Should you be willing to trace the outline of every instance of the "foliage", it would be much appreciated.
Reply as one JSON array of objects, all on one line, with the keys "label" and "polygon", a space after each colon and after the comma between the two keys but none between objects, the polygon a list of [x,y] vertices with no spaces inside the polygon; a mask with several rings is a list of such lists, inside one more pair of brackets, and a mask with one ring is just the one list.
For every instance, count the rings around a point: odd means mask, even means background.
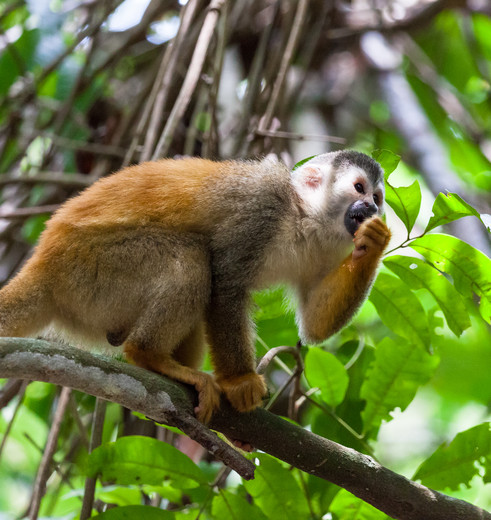
[{"label": "foliage", "polygon": [[[393,108],[389,94],[380,87],[389,71],[351,70],[356,81],[337,67],[360,60],[356,27],[324,27],[338,17],[312,11],[304,22],[302,43],[288,64],[303,80],[282,85],[283,99],[272,101],[281,59],[287,52],[286,32],[297,11],[276,12],[275,24],[263,23],[257,32],[249,21],[265,14],[240,11],[240,1],[223,14],[192,100],[174,130],[167,153],[217,156],[273,153],[300,158],[328,151],[309,142],[310,129],[291,122],[315,111],[318,124],[345,138],[350,146],[372,153],[385,169],[387,218],[395,236],[369,298],[352,324],[321,346],[301,346],[306,369],[288,398],[279,390],[296,369],[294,360],[282,353],[267,371],[273,410],[294,420],[313,432],[378,458],[382,463],[433,488],[489,508],[491,472],[490,383],[491,261],[487,255],[489,246],[491,171],[489,160],[490,125],[491,21],[484,13],[443,9],[422,32],[416,25],[390,48],[405,48],[398,70],[439,148],[431,156],[422,143],[415,145],[389,117]],[[4,211],[14,216],[2,232],[2,266],[9,275],[36,241],[52,208],[97,176],[144,157],[143,147],[156,151],[156,137],[165,132],[161,111],[169,118],[187,69],[206,10],[193,18],[193,29],[173,40],[181,54],[162,100],[158,94],[161,53],[169,48],[165,40],[155,44],[145,37],[159,24],[179,23],[178,2],[151,2],[141,24],[121,33],[107,28],[118,1],[65,11],[61,2],[28,2],[11,0],[0,7],[0,29],[6,37],[0,60],[0,124],[5,135],[0,140],[0,170],[13,179],[3,193]],[[291,468],[265,454],[252,455],[258,464],[255,481],[242,482],[212,461],[202,460],[197,464],[172,445],[161,441],[163,429],[110,405],[105,414],[102,445],[88,455],[88,436],[94,405],[94,398],[75,392],[70,413],[64,417],[40,515],[51,518],[78,518],[87,477],[97,477],[95,518],[205,519],[328,518],[339,520],[383,519],[389,517],[338,486]],[[0,415],[0,429],[6,441],[1,449],[0,508],[16,517],[25,513],[57,401],[57,392],[51,385],[32,383]],[[254,295],[259,355],[278,345],[296,345],[298,337],[287,289],[279,286]],[[232,104],[222,97],[223,113],[217,109],[219,78],[228,76],[240,54],[242,80],[235,85]],[[444,156],[451,166],[436,188],[430,164]],[[482,236],[477,248],[467,242],[457,226],[464,221]],[[350,30],[341,53],[330,50],[337,30]],[[319,90],[320,69],[328,71],[329,93]],[[295,131],[286,139],[274,131],[278,122]],[[258,122],[271,108],[275,116],[264,129]],[[58,169],[64,171],[46,183],[44,175]],[[296,145],[290,142],[295,133],[305,134]],[[305,93],[299,98],[297,89],[305,79]],[[270,42],[283,42],[278,52]],[[336,79],[346,76],[346,86]]]}]

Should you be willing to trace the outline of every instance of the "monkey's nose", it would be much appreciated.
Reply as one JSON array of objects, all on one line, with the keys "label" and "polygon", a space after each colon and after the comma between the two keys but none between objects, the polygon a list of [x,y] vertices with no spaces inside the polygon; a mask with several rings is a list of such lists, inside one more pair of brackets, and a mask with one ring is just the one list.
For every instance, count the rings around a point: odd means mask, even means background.
[{"label": "monkey's nose", "polygon": [[376,205],[374,203],[370,203],[366,201],[364,201],[364,204],[367,209],[366,208],[367,217],[372,216],[376,213],[378,209]]}]

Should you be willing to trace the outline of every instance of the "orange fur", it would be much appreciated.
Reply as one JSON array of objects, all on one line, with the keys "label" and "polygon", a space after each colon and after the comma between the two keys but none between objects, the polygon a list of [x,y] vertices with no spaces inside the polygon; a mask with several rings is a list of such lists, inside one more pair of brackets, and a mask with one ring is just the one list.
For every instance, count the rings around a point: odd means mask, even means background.
[{"label": "orange fur", "polygon": [[217,382],[229,401],[239,411],[244,412],[251,411],[259,405],[267,391],[266,384],[263,377],[254,372],[235,377],[222,378],[218,377]]},{"label": "orange fur", "polygon": [[[100,180],[85,191],[83,197],[77,197],[70,200],[58,210],[48,225],[48,231],[59,223],[69,222],[77,226],[84,226],[145,225],[152,223],[169,228],[191,231],[203,231],[214,223],[210,213],[210,206],[216,197],[216,192],[213,188],[225,170],[231,175],[226,163],[194,158],[183,160],[168,160],[144,163],[130,167]],[[124,190],[124,204],[121,203],[121,190]]]},{"label": "orange fur", "polygon": [[302,322],[304,336],[313,342],[320,342],[329,337],[340,329],[352,316],[364,299],[373,279],[381,257],[390,240],[391,234],[384,222],[378,217],[372,217],[361,224],[354,238],[355,250],[343,261],[339,267],[328,274],[313,288],[303,293]]},{"label": "orange fur", "polygon": [[179,363],[168,355],[163,355],[159,356],[153,350],[150,354],[130,343],[126,343],[124,348],[125,354],[128,360],[139,366],[162,374],[177,380],[194,386],[198,392],[199,400],[199,405],[194,409],[199,420],[205,423],[209,422],[213,413],[219,406],[221,389],[215,381],[213,377],[207,374]]},{"label": "orange fur", "polygon": [[[291,173],[284,165],[269,160],[245,162],[215,162],[201,159],[165,160],[133,166],[102,179],[61,207],[50,220],[31,259],[0,293],[0,336],[32,336],[51,323],[85,344],[122,346],[126,356],[132,363],[195,386],[199,393],[198,418],[207,422],[218,406],[221,391],[239,411],[249,411],[259,405],[267,390],[264,378],[255,373],[254,335],[249,316],[249,291],[278,282],[291,284],[300,294],[299,318],[302,339],[323,340],[345,324],[365,297],[391,232],[377,216],[363,223],[354,237],[355,251],[339,265],[350,245],[350,234],[343,223],[343,213],[353,201],[371,200],[375,188],[382,191],[383,175],[377,178],[374,165],[349,152],[340,167],[342,175],[332,175],[338,152],[314,159],[313,165]],[[208,339],[216,378],[198,371]],[[352,184],[363,180],[368,190],[361,195]],[[370,175],[362,175],[365,166],[378,186],[370,186]],[[359,165],[349,170],[350,161]]]}]

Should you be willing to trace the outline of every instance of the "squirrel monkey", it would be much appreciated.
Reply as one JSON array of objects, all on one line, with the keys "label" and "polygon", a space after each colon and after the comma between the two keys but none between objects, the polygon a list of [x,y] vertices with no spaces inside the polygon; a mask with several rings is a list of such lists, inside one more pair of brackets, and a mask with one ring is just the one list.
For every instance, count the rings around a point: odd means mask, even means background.
[{"label": "squirrel monkey", "polygon": [[[208,422],[223,392],[237,411],[249,411],[259,405],[267,390],[263,377],[256,373],[253,329],[249,313],[251,291],[279,282],[291,285],[298,296],[297,320],[302,341],[319,343],[346,325],[366,296],[391,233],[379,216],[383,214],[384,188],[382,167],[366,155],[351,150],[318,155],[293,171],[273,160],[216,162],[197,158],[149,162],[127,168],[102,179],[66,203],[50,219],[34,253],[16,277],[0,291],[0,336],[33,336],[50,324],[90,342],[122,346],[127,359],[135,364],[196,387],[199,394],[198,419]],[[216,377],[199,371],[205,344],[209,344]]]}]

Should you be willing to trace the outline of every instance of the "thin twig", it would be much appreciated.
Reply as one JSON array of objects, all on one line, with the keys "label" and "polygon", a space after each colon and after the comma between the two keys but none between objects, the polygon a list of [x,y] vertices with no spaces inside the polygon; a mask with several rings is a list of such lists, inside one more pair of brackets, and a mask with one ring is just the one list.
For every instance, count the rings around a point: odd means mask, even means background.
[{"label": "thin twig", "polygon": [[300,399],[306,398],[305,399],[328,415],[330,415],[334,420],[354,437],[363,447],[367,453],[374,457],[372,448],[366,441],[363,435],[360,434],[355,430],[345,421],[340,417],[330,408],[320,403],[311,397],[311,393],[312,394],[316,392],[311,392],[309,393],[304,393]]},{"label": "thin twig", "polygon": [[267,403],[264,407],[266,410],[270,410],[274,404],[280,396],[288,387],[291,383],[297,376],[296,370],[294,373],[290,374],[284,383],[279,387],[273,395],[274,396],[270,397]]},{"label": "thin twig", "polygon": [[66,187],[80,188],[82,189],[87,187],[93,183],[92,177],[79,173],[53,172],[48,171],[40,171],[34,174],[24,173],[15,176],[9,175],[0,175],[0,187],[12,184],[18,184],[31,185],[41,183],[60,185]]},{"label": "thin twig", "polygon": [[[93,417],[92,435],[91,435],[89,453],[90,453],[101,444],[107,401],[106,401],[97,397]],[[96,477],[88,477],[85,482],[83,503],[80,515],[80,520],[85,520],[90,518],[94,500],[96,481]]]},{"label": "thin twig", "polygon": [[167,155],[175,131],[185,111],[188,106],[201,74],[206,55],[218,21],[221,9],[226,0],[212,0],[209,6],[207,14],[187,73],[181,89],[160,138],[152,158],[155,159]]},{"label": "thin twig", "polygon": [[60,206],[60,204],[49,204],[51,205],[35,206],[36,207],[19,208],[9,211],[0,212],[0,219],[4,218],[7,219],[22,218],[26,218],[32,216],[43,214],[49,214],[55,212]]},{"label": "thin twig", "polygon": [[194,154],[195,145],[198,138],[198,127],[197,125],[199,114],[204,111],[208,94],[208,86],[204,82],[199,89],[191,118],[189,127],[187,128],[183,151],[184,155],[190,156]]},{"label": "thin twig", "polygon": [[392,33],[402,31],[408,31],[416,29],[420,30],[427,25],[443,10],[462,7],[467,8],[467,0],[436,0],[430,3],[422,2],[406,16],[397,21],[383,24],[368,24],[351,27],[345,23],[343,27],[332,28],[326,31],[325,36],[328,40],[334,41],[347,39],[352,40],[356,37],[371,31],[386,33]]},{"label": "thin twig", "polygon": [[2,454],[3,450],[17,414],[22,404],[26,389],[30,381],[12,380],[12,381],[17,382],[17,381],[21,382],[21,385],[17,392],[19,398],[11,418],[3,434],[3,437],[0,446],[0,459]]},{"label": "thin twig", "polygon": [[[132,163],[134,153],[140,139],[146,126],[152,109],[155,105],[155,100],[159,91],[159,86],[162,81],[163,76],[168,65],[169,57],[173,47],[173,43],[170,41],[164,53],[158,72],[149,95],[142,114],[138,122],[137,128],[132,137],[130,145],[126,154],[122,166],[124,167]],[[146,160],[145,145],[140,157],[140,161]]]},{"label": "thin twig", "polygon": [[261,360],[256,369],[257,373],[264,374],[265,370],[274,359],[277,359],[277,356],[282,353],[287,353],[292,355],[295,359],[296,363],[296,367],[294,371],[289,371],[288,378],[272,396],[265,407],[265,409],[269,410],[280,396],[289,386],[293,381],[297,381],[289,397],[289,413],[295,411],[295,406],[296,396],[299,392],[299,378],[304,369],[304,365],[299,348],[297,348],[286,346],[271,348]]},{"label": "thin twig", "polygon": [[8,405],[13,398],[20,393],[24,383],[21,379],[9,379],[0,390],[0,409]]},{"label": "thin twig", "polygon": [[77,404],[73,394],[70,395],[69,406],[70,412],[73,417],[78,428],[80,433],[80,438],[82,443],[87,450],[91,449],[90,448],[90,444],[85,425],[83,423],[77,408]]},{"label": "thin twig", "polygon": [[[273,360],[278,367],[280,367],[283,371],[289,375],[293,372],[292,371],[279,357],[273,357]],[[272,350],[264,341],[259,335],[257,338],[258,343],[263,347],[266,352],[267,353],[271,351]],[[293,348],[291,347],[285,347],[288,348]]]},{"label": "thin twig", "polygon": [[266,111],[259,123],[259,130],[263,131],[269,129],[280,95],[283,90],[286,76],[298,44],[301,33],[301,29],[306,19],[307,11],[309,0],[299,0],[294,18],[293,26],[289,36],[288,42],[284,53],[280,67]]},{"label": "thin twig", "polygon": [[[169,43],[162,60],[161,67],[152,94],[155,101],[153,105],[148,105],[149,109],[152,107],[149,124],[144,143],[140,161],[145,161],[151,158],[154,145],[157,138],[157,132],[163,118],[163,111],[169,96],[171,84],[176,75],[176,67],[179,59],[182,59],[183,46],[189,33],[189,28],[197,13],[201,0],[191,0],[182,10],[181,22],[175,39]],[[148,114],[146,119],[141,121],[142,125],[146,124],[148,118]]]},{"label": "thin twig", "polygon": [[35,95],[37,86],[41,84],[69,55],[71,55],[78,45],[84,40],[93,36],[99,29],[111,12],[113,12],[123,0],[116,0],[113,5],[109,5],[102,13],[101,17],[95,17],[95,21],[87,26],[85,30],[77,33],[77,36],[71,45],[67,46],[63,53],[58,56],[49,64],[43,68],[39,76],[35,78],[34,82],[30,83],[28,87],[11,97],[7,96],[1,106],[6,102],[10,101],[18,96],[22,103],[26,103]]},{"label": "thin twig", "polygon": [[126,149],[115,146],[97,143],[90,143],[64,137],[47,132],[37,132],[36,136],[40,135],[52,140],[54,144],[65,148],[90,152],[94,154],[112,156],[120,158],[124,158],[126,153]]},{"label": "thin twig", "polygon": [[64,386],[61,391],[53,421],[48,437],[42,459],[39,466],[34,486],[33,494],[28,515],[29,520],[36,520],[38,517],[39,509],[41,500],[45,493],[47,480],[48,480],[50,468],[54,454],[56,450],[58,437],[62,421],[69,402],[69,399],[72,389]]},{"label": "thin twig", "polygon": [[233,152],[234,155],[242,155],[246,153],[250,140],[244,138],[250,124],[253,108],[258,99],[258,94],[264,73],[264,65],[267,52],[270,42],[275,20],[277,16],[281,3],[277,0],[271,8],[271,17],[265,25],[265,29],[261,35],[252,63],[250,72],[247,81],[246,91],[244,95],[243,107],[241,115]]},{"label": "thin twig", "polygon": [[215,55],[212,66],[212,78],[213,82],[209,90],[209,96],[208,109],[211,119],[209,129],[205,132],[205,136],[203,146],[203,157],[212,157],[218,153],[218,133],[217,110],[217,104],[218,92],[221,78],[226,45],[227,43],[227,29],[229,4],[225,2],[222,15],[218,25],[218,33]]},{"label": "thin twig", "polygon": [[255,133],[258,135],[277,138],[296,140],[303,141],[310,141],[331,142],[339,144],[346,144],[347,140],[344,138],[333,136],[317,134],[305,134],[290,132],[274,130],[262,130],[258,129]]},{"label": "thin twig", "polygon": [[299,350],[294,347],[286,346],[279,346],[271,349],[265,354],[257,366],[256,371],[259,374],[263,374],[273,359],[277,356],[282,353],[286,353],[290,354],[294,357],[297,364],[297,367],[301,367],[301,370],[303,370],[303,361],[300,354]]}]

